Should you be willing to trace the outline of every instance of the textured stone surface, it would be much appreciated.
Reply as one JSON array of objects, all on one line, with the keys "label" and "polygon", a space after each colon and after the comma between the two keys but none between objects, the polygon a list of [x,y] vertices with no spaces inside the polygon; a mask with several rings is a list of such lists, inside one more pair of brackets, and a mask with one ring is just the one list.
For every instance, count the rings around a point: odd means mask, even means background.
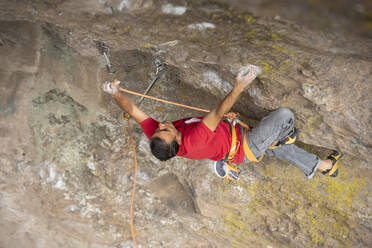
[{"label": "textured stone surface", "polygon": [[[132,153],[127,127],[121,112],[112,99],[100,90],[102,81],[119,78],[123,87],[142,92],[155,75],[155,57],[166,62],[168,68],[151,91],[151,95],[208,109],[214,107],[230,89],[237,69],[248,63],[262,66],[264,72],[242,96],[234,107],[246,121],[253,124],[270,110],[284,105],[295,112],[300,133],[300,145],[324,158],[334,147],[346,152],[338,178],[330,179],[317,174],[313,180],[307,180],[295,167],[271,157],[265,157],[262,163],[241,165],[241,180],[236,184],[222,181],[212,173],[212,161],[192,161],[179,157],[162,164],[150,155],[147,139],[132,120],[139,163],[134,217],[137,239],[141,247],[369,247],[372,243],[370,167],[371,131],[372,44],[368,38],[340,36],[336,33],[321,33],[281,19],[259,18],[217,2],[202,1],[57,1],[1,1],[0,6],[0,136],[0,247],[132,247],[129,220],[130,193],[133,179]],[[157,120],[184,118],[202,114],[145,99],[141,107]],[[109,55],[118,72],[115,76],[106,74],[102,59],[97,50],[95,41],[105,41],[112,49]],[[180,7],[187,8],[183,14]]]}]

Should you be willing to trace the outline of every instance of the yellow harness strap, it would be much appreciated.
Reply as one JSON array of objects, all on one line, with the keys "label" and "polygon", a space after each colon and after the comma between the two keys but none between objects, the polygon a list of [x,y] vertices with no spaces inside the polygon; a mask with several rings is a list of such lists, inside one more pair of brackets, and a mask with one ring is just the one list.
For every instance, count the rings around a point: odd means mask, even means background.
[{"label": "yellow harness strap", "polygon": [[231,161],[234,157],[236,154],[240,146],[240,142],[238,142],[236,132],[235,126],[233,125],[229,122],[229,124],[231,128],[231,147],[228,158],[228,161]]},{"label": "yellow harness strap", "polygon": [[[231,147],[227,161],[228,160],[229,161],[233,160],[234,157],[239,149],[240,146],[240,142],[237,140],[237,136],[235,126],[228,122],[230,126],[231,134]],[[264,152],[258,160],[257,159],[251,150],[247,142],[246,137],[247,133],[249,130],[249,128],[244,128],[244,133],[242,134],[243,146],[244,153],[247,159],[252,162],[260,162],[262,159],[264,155]]]},{"label": "yellow harness strap", "polygon": [[243,138],[243,147],[245,155],[248,160],[252,162],[260,162],[262,159],[264,155],[264,152],[261,156],[258,161],[257,159],[251,150],[247,142],[246,138],[247,132],[250,130],[246,128],[245,129],[244,134],[242,138]]}]

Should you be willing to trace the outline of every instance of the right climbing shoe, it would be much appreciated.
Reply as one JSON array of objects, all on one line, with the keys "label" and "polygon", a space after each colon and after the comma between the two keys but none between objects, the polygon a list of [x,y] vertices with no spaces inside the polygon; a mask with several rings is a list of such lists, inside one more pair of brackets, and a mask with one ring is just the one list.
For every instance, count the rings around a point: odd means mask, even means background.
[{"label": "right climbing shoe", "polygon": [[338,162],[343,156],[343,154],[342,153],[337,151],[333,151],[333,153],[326,158],[329,159],[330,159],[332,163],[332,167],[331,168],[327,170],[322,172],[323,175],[326,175],[332,177],[336,177],[338,174]]}]

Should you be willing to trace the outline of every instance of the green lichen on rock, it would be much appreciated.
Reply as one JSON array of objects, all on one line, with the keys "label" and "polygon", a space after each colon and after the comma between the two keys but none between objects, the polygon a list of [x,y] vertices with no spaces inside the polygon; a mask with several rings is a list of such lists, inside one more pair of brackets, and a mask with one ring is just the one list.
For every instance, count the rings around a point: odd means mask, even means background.
[{"label": "green lichen on rock", "polygon": [[[316,175],[314,179],[308,180],[295,169],[290,167],[281,172],[276,163],[272,162],[260,170],[267,179],[258,181],[252,185],[246,185],[240,181],[239,185],[244,189],[245,194],[249,195],[252,200],[247,205],[235,204],[223,205],[225,211],[223,217],[223,224],[229,235],[234,242],[234,247],[242,247],[246,241],[259,242],[259,246],[270,244],[270,240],[260,236],[259,225],[266,220],[276,220],[271,223],[274,236],[288,237],[291,241],[299,239],[305,247],[319,247],[330,244],[329,237],[340,246],[349,246],[356,241],[360,233],[355,231],[360,229],[360,224],[355,219],[354,203],[359,201],[369,192],[366,192],[367,182],[365,178],[352,177],[348,176],[353,173],[350,167],[341,165],[341,175],[337,178],[331,178],[320,175]],[[283,241],[283,248],[290,244]],[[227,190],[224,195],[232,195]],[[295,226],[299,230],[293,230]],[[301,245],[294,243],[290,245]]]}]

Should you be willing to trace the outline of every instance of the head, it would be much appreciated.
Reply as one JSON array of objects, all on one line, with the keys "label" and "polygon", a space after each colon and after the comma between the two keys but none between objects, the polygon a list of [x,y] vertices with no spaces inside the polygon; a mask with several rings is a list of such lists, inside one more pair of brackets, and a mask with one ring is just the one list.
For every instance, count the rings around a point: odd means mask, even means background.
[{"label": "head", "polygon": [[150,145],[151,151],[155,157],[162,161],[165,161],[173,157],[177,154],[182,138],[181,134],[170,121],[166,121],[159,124],[158,130],[156,130],[151,138]]}]

